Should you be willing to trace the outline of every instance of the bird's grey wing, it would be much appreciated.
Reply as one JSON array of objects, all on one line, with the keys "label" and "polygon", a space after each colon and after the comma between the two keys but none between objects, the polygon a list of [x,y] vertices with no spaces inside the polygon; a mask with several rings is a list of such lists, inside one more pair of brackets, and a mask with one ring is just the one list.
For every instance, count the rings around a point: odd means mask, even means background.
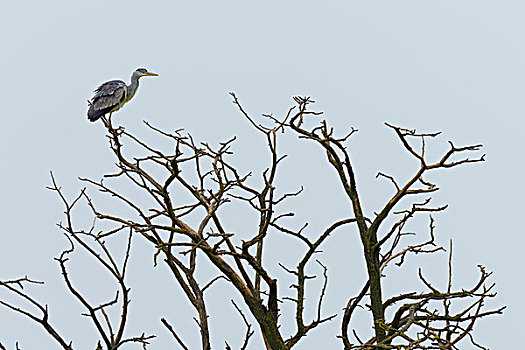
[{"label": "bird's grey wing", "polygon": [[91,101],[94,106],[94,108],[98,110],[118,105],[121,101],[125,97],[127,88],[126,84],[122,81],[118,80],[114,80],[102,84],[95,90],[95,94]]},{"label": "bird's grey wing", "polygon": [[108,81],[102,84],[93,91],[96,93],[94,97],[105,94],[110,93],[115,89],[121,86],[125,86],[124,82],[120,80],[111,80],[113,81]]},{"label": "bird's grey wing", "polygon": [[118,80],[114,80],[102,84],[95,90],[95,94],[89,103],[90,107],[88,111],[88,119],[92,121],[96,120],[106,113],[110,112],[126,99],[127,93],[127,85],[122,81]]}]

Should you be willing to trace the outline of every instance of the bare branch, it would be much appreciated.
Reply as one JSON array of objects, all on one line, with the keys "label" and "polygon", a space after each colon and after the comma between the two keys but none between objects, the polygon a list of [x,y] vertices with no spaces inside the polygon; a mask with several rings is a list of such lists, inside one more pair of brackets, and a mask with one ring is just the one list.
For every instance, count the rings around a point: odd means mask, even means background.
[{"label": "bare branch", "polygon": [[181,347],[185,350],[189,350],[189,348],[187,347],[176,333],[171,325],[167,322],[165,318],[161,318],[161,321],[163,324],[170,332]]},{"label": "bare branch", "polygon": [[246,317],[242,311],[237,305],[233,299],[231,301],[234,306],[241,316],[246,326],[246,332],[243,344],[240,350],[244,350],[248,348],[247,347],[249,343],[250,338],[253,336],[254,332],[251,328],[251,324],[247,321]]}]

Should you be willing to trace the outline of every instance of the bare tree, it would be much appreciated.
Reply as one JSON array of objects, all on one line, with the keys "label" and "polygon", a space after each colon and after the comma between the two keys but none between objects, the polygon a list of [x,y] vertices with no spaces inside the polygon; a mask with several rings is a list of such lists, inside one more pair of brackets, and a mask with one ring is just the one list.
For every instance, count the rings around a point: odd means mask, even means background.
[{"label": "bare tree", "polygon": [[[224,296],[242,319],[246,327],[242,349],[247,349],[255,331],[251,322],[255,322],[267,349],[291,349],[314,329],[336,318],[337,314],[324,314],[322,307],[327,295],[328,266],[314,258],[323,244],[338,229],[358,230],[368,279],[357,296],[350,296],[341,314],[340,338],[344,349],[456,349],[463,338],[482,349],[473,339],[473,325],[481,318],[502,312],[504,307],[485,310],[485,300],[495,296],[494,284],[486,284],[490,274],[481,265],[478,284],[469,288],[456,290],[452,288],[452,243],[449,248],[448,284],[445,290],[440,290],[428,281],[420,270],[419,277],[427,291],[408,291],[403,294],[388,296],[383,291],[384,270],[391,262],[401,266],[408,254],[431,254],[444,249],[435,242],[433,212],[443,211],[447,206],[430,206],[430,195],[438,190],[438,186],[423,178],[428,172],[484,161],[480,145],[456,147],[451,141],[448,151],[432,162],[426,155],[427,142],[441,133],[423,133],[388,124],[407,152],[418,161],[419,166],[408,180],[402,183],[390,175],[381,172],[376,175],[391,182],[395,192],[372,218],[364,213],[349,149],[345,144],[357,130],[353,128],[344,137],[337,137],[324,119],[308,127],[323,113],[310,110],[311,98],[295,97],[295,104],[281,119],[265,114],[266,125],[256,122],[232,93],[233,102],[248,122],[265,138],[271,161],[260,175],[261,185],[254,185],[252,173],[244,174],[234,164],[231,147],[235,137],[215,146],[196,142],[193,136],[180,130],[168,133],[146,122],[147,129],[172,142],[171,151],[167,152],[142,140],[109,120],[106,126],[109,146],[116,159],[117,172],[106,174],[102,180],[81,179],[89,186],[109,195],[113,200],[132,210],[136,215],[124,216],[102,211],[84,187],[74,200],[67,200],[53,178],[51,189],[57,193],[65,208],[66,223],[59,225],[71,245],[57,258],[67,289],[85,309],[99,335],[97,348],[116,349],[128,343],[141,343],[145,349],[154,335],[125,336],[130,291],[125,279],[133,239],[142,237],[150,242],[155,261],[162,259],[196,312],[202,350],[211,348],[205,292],[217,281],[223,280],[230,284],[242,299],[241,306],[232,300],[233,295]],[[297,230],[284,223],[296,212],[280,210],[282,202],[301,194],[302,188],[290,193],[277,191],[277,170],[285,156],[278,151],[279,135],[285,132],[294,133],[307,142],[316,142],[325,152],[327,161],[337,174],[341,188],[348,199],[348,216],[334,222],[320,232],[306,233],[307,222]],[[99,305],[91,305],[69,278],[67,262],[77,245],[87,252],[114,278],[118,291],[113,299]],[[272,230],[294,238],[305,250],[295,269],[279,264],[296,281],[291,287],[293,296],[279,296],[280,278],[271,274],[263,259],[268,233]],[[39,323],[65,349],[73,349],[72,342],[49,325],[47,308],[22,290],[23,284],[39,282],[24,277],[16,280],[0,282],[1,286],[33,304],[42,316],[1,300],[1,304]],[[245,203],[258,217],[257,230],[247,237],[228,229],[218,211],[230,202]],[[415,215],[429,213],[429,233],[421,235],[420,243],[405,243],[405,226]],[[364,340],[351,327],[357,307],[367,309],[372,317],[373,336]],[[316,302],[306,302],[306,281],[315,277],[306,273],[307,265],[315,263],[321,268],[322,281]],[[80,202],[87,204],[96,219],[90,228],[75,229],[73,208]],[[127,234],[124,262],[118,264],[105,241]],[[219,275],[209,281],[198,280],[195,268],[207,263],[214,266]],[[163,316],[158,317],[182,349],[190,349],[178,332]],[[295,312],[295,318],[281,317],[279,303],[292,302]],[[111,320],[106,309],[120,304],[121,313],[119,320]],[[293,334],[282,334],[281,325],[292,322],[295,327]],[[184,201],[171,193],[185,191],[193,199]],[[120,183],[131,183],[132,191],[117,190]],[[304,314],[309,307],[316,316],[308,320]],[[137,199],[139,191],[146,195],[150,202]],[[110,223],[110,228],[99,229],[98,222]],[[123,146],[141,149],[128,154]],[[410,205],[401,205],[401,199],[409,199]],[[320,166],[326,162],[321,159],[315,162]],[[232,348],[226,341],[225,349]]]}]

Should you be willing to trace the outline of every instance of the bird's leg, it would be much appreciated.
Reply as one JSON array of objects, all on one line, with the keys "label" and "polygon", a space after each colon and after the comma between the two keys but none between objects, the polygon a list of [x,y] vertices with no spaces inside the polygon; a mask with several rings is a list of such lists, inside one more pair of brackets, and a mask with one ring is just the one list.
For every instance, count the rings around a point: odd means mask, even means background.
[{"label": "bird's leg", "polygon": [[107,129],[109,127],[109,123],[107,119],[106,120],[105,116],[102,116],[101,119],[104,124],[104,125]]}]

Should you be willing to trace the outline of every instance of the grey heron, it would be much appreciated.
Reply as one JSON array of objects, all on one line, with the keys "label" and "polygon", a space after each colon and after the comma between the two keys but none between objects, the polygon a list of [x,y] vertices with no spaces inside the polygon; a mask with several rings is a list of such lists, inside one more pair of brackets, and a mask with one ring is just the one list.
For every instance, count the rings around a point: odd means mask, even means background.
[{"label": "grey heron", "polygon": [[105,114],[110,113],[110,118],[112,112],[119,110],[124,104],[133,98],[139,86],[139,79],[144,76],[159,76],[155,73],[149,72],[144,68],[139,68],[131,75],[131,85],[126,85],[122,80],[114,80],[103,83],[95,90],[95,94],[89,102],[88,100],[89,108],[87,115],[89,120],[93,122],[102,117],[103,118]]}]

